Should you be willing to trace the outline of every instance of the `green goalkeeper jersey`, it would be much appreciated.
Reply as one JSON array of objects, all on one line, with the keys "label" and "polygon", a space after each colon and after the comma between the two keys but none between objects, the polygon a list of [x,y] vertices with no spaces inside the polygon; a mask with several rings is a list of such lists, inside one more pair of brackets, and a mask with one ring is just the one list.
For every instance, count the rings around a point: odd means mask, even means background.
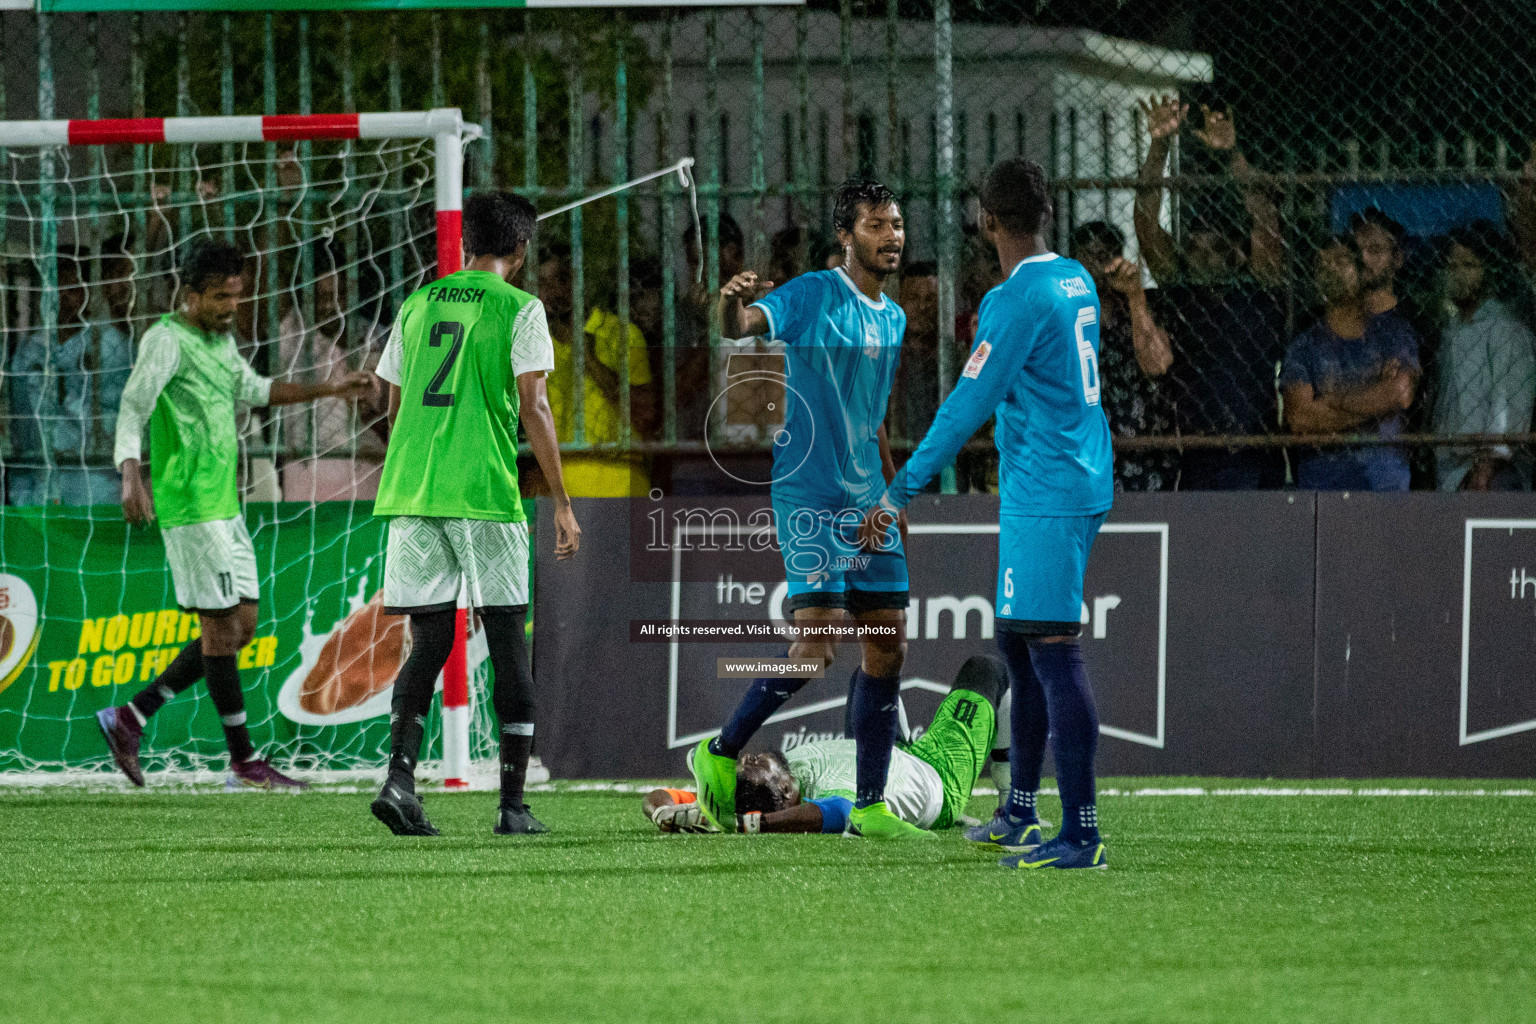
[{"label": "green goalkeeper jersey", "polygon": [[149,422],[152,484],[156,515],[162,527],[173,527],[233,518],[241,513],[236,485],[239,454],[237,407],[268,404],[272,381],[259,375],[238,352],[232,334],[207,334],[175,313],[167,314],[145,333],[120,405],[114,463],[139,457],[144,422]]},{"label": "green goalkeeper jersey", "polygon": [[490,272],[463,269],[413,293],[403,302],[377,373],[400,388],[400,405],[391,434],[374,511],[379,516],[449,517],[508,522],[525,521],[516,470],[519,401],[516,378],[524,372],[553,369],[553,354],[542,307],[538,300]]}]

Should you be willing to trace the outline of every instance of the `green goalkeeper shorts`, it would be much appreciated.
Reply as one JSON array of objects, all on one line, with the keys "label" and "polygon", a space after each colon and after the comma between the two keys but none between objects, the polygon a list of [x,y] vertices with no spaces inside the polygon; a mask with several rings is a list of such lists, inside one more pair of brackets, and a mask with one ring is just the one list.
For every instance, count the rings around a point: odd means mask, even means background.
[{"label": "green goalkeeper shorts", "polygon": [[976,782],[985,767],[992,748],[996,730],[996,712],[984,696],[972,691],[957,688],[949,693],[939,707],[929,728],[917,741],[904,747],[906,751],[935,768],[943,784],[943,808],[932,828],[939,829],[950,827],[965,810]]}]

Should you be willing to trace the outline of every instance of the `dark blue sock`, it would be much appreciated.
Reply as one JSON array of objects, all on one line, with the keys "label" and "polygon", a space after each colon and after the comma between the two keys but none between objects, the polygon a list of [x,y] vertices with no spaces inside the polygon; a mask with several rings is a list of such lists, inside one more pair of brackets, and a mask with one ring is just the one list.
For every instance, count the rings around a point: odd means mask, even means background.
[{"label": "dark blue sock", "polygon": [[1000,632],[996,639],[1008,670],[1011,696],[1010,727],[1010,790],[1006,797],[1007,813],[1016,820],[1030,822],[1038,820],[1036,806],[1045,749],[1049,730],[1045,693],[1033,669],[1028,642],[1021,634]]},{"label": "dark blue sock", "polygon": [[845,708],[845,716],[843,738],[848,739],[854,739],[853,714],[855,703],[855,690],[862,671],[858,665],[850,677]]},{"label": "dark blue sock", "polygon": [[1074,640],[1054,643],[1034,641],[1029,644],[1032,666],[1045,694],[1051,731],[1051,739],[1063,812],[1063,823],[1058,837],[1080,843],[1096,842],[1099,837],[1096,814],[1094,764],[1099,728],[1099,723],[1080,644]]},{"label": "dark blue sock", "polygon": [[749,740],[763,724],[809,680],[802,678],[757,678],[751,685],[718,737],[710,742],[709,749],[719,755],[736,758]]},{"label": "dark blue sock", "polygon": [[869,676],[860,668],[854,673],[853,708],[850,716],[854,737],[857,743],[856,764],[856,807],[861,808],[882,801],[893,747],[898,735],[899,726],[897,708],[899,678],[878,678]]}]

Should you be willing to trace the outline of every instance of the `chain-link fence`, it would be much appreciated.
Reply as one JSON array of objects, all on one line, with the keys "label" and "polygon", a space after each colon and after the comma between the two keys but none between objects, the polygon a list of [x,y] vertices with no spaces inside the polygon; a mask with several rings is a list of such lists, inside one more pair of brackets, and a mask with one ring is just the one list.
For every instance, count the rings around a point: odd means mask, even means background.
[{"label": "chain-link fence", "polygon": [[[830,191],[848,174],[879,176],[901,195],[908,232],[904,271],[888,283],[909,321],[888,424],[898,451],[920,439],[974,339],[977,305],[1001,272],[977,232],[976,187],[990,164],[1019,155],[1039,161],[1054,179],[1054,246],[1086,263],[1102,294],[1102,400],[1117,440],[1117,478],[1126,489],[1286,486],[1369,489],[1529,486],[1536,385],[1529,290],[1536,259],[1536,73],[1529,48],[1536,8],[1523,4],[1108,2],[843,3],[613,13],[608,11],[45,16],[5,13],[1,119],[461,107],[486,130],[471,148],[466,184],[512,186],[544,208],[693,156],[698,200],[670,176],[546,223],[523,280],[548,306],[558,354],[550,391],[577,494],[684,493],[765,475],[783,392],[771,345],[721,338],[712,295],[741,268],[778,282],[841,257],[830,224]],[[388,269],[372,284],[344,275],[280,273],[265,311],[243,320],[258,369],[311,376],[336,357],[367,365],[354,330],[315,350],[316,311],[367,308],[387,320],[399,291]],[[47,257],[32,226],[38,177],[19,172],[12,153],[1,185],[7,465],[31,414],[18,394],[17,350],[39,330]],[[133,202],[206,203],[222,188],[173,147],[138,148],[120,157]],[[282,463],[326,458],[344,439],[267,420],[252,443]],[[983,437],[963,454],[945,486],[982,490],[995,484],[995,462]],[[262,167],[311,179],[310,152],[273,150]],[[61,366],[55,383],[62,396],[97,369]],[[61,240],[98,259],[105,236]],[[42,358],[70,340],[60,323]]]}]

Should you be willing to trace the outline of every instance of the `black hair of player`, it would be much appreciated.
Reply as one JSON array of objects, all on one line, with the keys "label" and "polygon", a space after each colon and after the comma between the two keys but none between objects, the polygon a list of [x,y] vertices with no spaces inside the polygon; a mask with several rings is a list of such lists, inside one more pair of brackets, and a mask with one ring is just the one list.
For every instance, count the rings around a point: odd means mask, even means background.
[{"label": "black hair of player", "polygon": [[1125,242],[1124,233],[1114,225],[1102,220],[1098,220],[1079,225],[1070,233],[1069,252],[1075,253],[1092,244],[1100,243],[1116,256],[1124,256]]},{"label": "black hair of player", "polygon": [[903,266],[900,275],[902,279],[914,278],[933,277],[937,275],[937,265],[932,261],[917,261]]},{"label": "black hair of player", "polygon": [[1028,236],[1041,231],[1051,210],[1049,187],[1044,170],[1037,162],[1022,158],[1001,161],[988,171],[980,191],[980,202],[982,209],[996,218],[1004,231],[1011,235]]},{"label": "black hair of player", "polygon": [[463,205],[463,246],[467,256],[511,257],[532,238],[537,218],[536,210],[526,198],[501,190],[475,192]]},{"label": "black hair of player", "polygon": [[860,208],[867,207],[872,212],[896,202],[897,198],[892,190],[880,182],[866,178],[850,178],[841,183],[834,193],[833,222],[835,230],[852,233],[859,216]]},{"label": "black hair of player", "polygon": [[242,252],[233,244],[219,239],[205,237],[192,241],[184,252],[180,270],[181,285],[188,291],[201,294],[211,286],[222,283],[231,277],[242,276],[245,259]]},{"label": "black hair of player", "polygon": [[786,757],[777,751],[744,755],[740,760],[737,771],[736,810],[740,813],[768,813],[788,807],[793,779]]}]

